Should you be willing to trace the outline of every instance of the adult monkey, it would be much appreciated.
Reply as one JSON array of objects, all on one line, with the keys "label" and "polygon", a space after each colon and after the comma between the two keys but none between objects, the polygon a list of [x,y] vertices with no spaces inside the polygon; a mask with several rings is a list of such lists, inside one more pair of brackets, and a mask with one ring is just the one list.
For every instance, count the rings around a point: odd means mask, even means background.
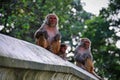
[{"label": "adult monkey", "polygon": [[60,33],[58,29],[58,18],[56,14],[48,14],[45,18],[44,22],[38,30],[36,31],[34,37],[35,35],[36,43],[37,45],[42,46],[42,47],[47,49],[55,54],[57,54],[59,51],[60,47],[60,43],[61,37]]},{"label": "adult monkey", "polygon": [[76,65],[82,68],[96,76],[98,79],[103,80],[103,79],[94,72],[94,66],[93,61],[93,57],[91,53],[91,41],[87,38],[81,38],[80,43],[75,50],[75,55],[74,56],[76,63]]}]

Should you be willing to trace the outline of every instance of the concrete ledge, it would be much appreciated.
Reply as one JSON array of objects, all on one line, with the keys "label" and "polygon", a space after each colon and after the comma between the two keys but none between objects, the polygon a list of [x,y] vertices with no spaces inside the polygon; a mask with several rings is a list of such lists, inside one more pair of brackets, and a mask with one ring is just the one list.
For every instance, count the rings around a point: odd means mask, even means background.
[{"label": "concrete ledge", "polygon": [[[80,68],[71,63],[67,61],[65,61],[58,56],[57,56],[41,47],[38,46],[27,42],[22,40],[16,39],[12,37],[7,36],[2,34],[0,34],[0,80],[4,80],[3,77],[8,76],[11,76],[7,73],[11,73],[12,75],[11,74],[12,79],[7,79],[10,80],[99,80],[96,77]],[[23,76],[19,76],[19,73],[17,73],[18,70],[21,74],[22,75],[22,73],[26,73]],[[26,79],[22,79],[26,76],[27,75],[29,75]],[[42,77],[37,78],[35,77],[39,75]],[[33,78],[31,77],[33,76],[35,78]],[[17,79],[19,78],[23,78],[21,79]],[[45,76],[42,76],[43,74]],[[8,71],[10,70],[11,72]],[[58,77],[53,77],[56,76]],[[60,77],[61,75],[61,79]],[[8,78],[10,77],[6,77]],[[16,73],[18,74],[15,74]]]},{"label": "concrete ledge", "polygon": [[[81,79],[71,74],[63,73],[56,72],[42,71],[31,70],[27,69],[27,70],[22,69],[18,69],[4,68],[0,67],[0,73],[1,71],[0,75],[5,75],[1,77],[3,78],[0,77],[0,80],[84,80],[82,79]],[[87,80],[89,80],[88,78]]]}]

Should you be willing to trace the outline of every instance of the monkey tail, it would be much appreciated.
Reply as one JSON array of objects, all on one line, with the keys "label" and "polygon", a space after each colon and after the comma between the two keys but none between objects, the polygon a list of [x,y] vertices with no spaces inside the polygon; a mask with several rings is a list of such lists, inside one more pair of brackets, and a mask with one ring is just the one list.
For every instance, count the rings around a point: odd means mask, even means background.
[{"label": "monkey tail", "polygon": [[99,76],[93,71],[93,75],[95,76],[100,80],[105,80]]},{"label": "monkey tail", "polygon": [[91,58],[87,58],[85,61],[85,67],[88,72],[92,73],[94,69],[94,66],[92,61]]},{"label": "monkey tail", "polygon": [[87,58],[85,64],[86,70],[91,73],[100,80],[105,80],[103,79],[94,72],[94,66],[91,58]]}]

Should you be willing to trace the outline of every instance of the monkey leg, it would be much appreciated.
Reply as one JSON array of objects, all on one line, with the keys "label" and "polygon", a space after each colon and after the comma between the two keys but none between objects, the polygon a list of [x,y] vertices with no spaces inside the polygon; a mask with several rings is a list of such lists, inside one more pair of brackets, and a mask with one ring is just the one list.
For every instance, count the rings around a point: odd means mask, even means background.
[{"label": "monkey leg", "polygon": [[39,36],[38,40],[37,38],[36,40],[36,44],[44,48],[47,48],[48,47],[48,43],[46,39],[43,35]]},{"label": "monkey leg", "polygon": [[59,52],[60,48],[60,44],[61,44],[59,40],[55,41],[53,41],[51,45],[50,44],[51,52],[54,52],[52,53],[57,54]]},{"label": "monkey leg", "polygon": [[92,58],[87,58],[85,62],[85,65],[84,65],[87,71],[91,73],[95,72],[94,71],[94,67],[93,62],[91,59]]},{"label": "monkey leg", "polygon": [[105,80],[102,78],[94,72],[92,74],[98,78],[100,80]]},{"label": "monkey leg", "polygon": [[94,70],[94,66],[92,61],[91,58],[87,58],[85,64],[85,66],[86,70],[98,78],[99,80],[103,80],[101,77],[96,74]]}]

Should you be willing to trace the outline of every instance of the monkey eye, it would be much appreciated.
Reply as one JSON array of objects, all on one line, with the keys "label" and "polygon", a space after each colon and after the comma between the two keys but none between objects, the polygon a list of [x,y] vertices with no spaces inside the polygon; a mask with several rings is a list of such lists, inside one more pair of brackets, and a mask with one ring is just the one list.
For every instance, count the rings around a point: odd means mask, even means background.
[{"label": "monkey eye", "polygon": [[56,19],[56,17],[50,17],[50,19]]},{"label": "monkey eye", "polygon": [[85,41],[85,43],[91,43],[89,41]]},{"label": "monkey eye", "polygon": [[49,19],[57,19],[56,16],[50,16]]}]

